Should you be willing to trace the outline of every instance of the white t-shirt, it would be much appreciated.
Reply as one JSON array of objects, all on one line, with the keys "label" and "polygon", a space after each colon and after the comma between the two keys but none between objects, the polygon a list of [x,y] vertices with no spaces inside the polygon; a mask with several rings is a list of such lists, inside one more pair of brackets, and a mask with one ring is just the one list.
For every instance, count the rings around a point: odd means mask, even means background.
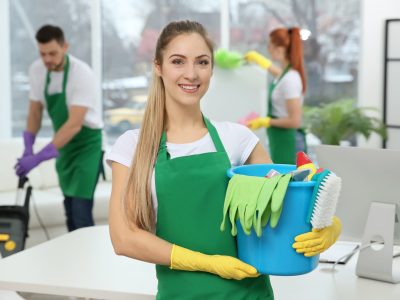
[{"label": "white t-shirt", "polygon": [[[66,99],[68,108],[73,105],[88,107],[88,109],[84,121],[84,125],[90,128],[102,128],[103,124],[101,110],[101,100],[96,85],[96,81],[94,73],[87,64],[71,55],[69,55],[69,70],[66,91]],[[45,94],[44,92],[47,70],[42,60],[38,59],[32,63],[29,69],[29,74],[30,90],[29,97],[31,101],[39,101],[46,107]],[[63,71],[58,72],[51,72],[51,79],[48,90],[49,95],[62,92]]]},{"label": "white t-shirt", "polygon": [[[239,124],[228,122],[221,122],[211,121],[218,133],[232,166],[243,165],[249,157],[259,140],[257,136],[248,128]],[[106,156],[106,160],[109,165],[114,161],[130,168],[133,157],[134,156],[139,135],[139,129],[127,131],[117,139],[111,150]],[[171,159],[184,156],[187,156],[216,151],[214,144],[208,132],[204,137],[194,142],[183,144],[166,143],[167,149]],[[155,183],[155,173],[153,169],[151,188],[153,204],[156,214],[158,206]]]},{"label": "white t-shirt", "polygon": [[[283,77],[278,83],[274,89],[272,95],[272,115],[278,118],[283,118],[288,116],[286,105],[286,101],[290,99],[299,98],[302,104],[303,100],[302,88],[303,88],[301,79],[300,75],[298,71],[291,68]],[[275,83],[276,81],[279,79],[275,79]]]}]

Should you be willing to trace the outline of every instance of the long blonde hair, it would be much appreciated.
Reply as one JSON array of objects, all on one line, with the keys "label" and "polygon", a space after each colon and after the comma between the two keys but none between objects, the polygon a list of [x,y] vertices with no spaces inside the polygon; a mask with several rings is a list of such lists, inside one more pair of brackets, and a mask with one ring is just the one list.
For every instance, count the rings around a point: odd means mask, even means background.
[{"label": "long blonde hair", "polygon": [[[148,231],[154,231],[155,227],[155,216],[154,209],[151,197],[151,181],[153,170],[156,162],[165,121],[165,88],[162,78],[156,75],[153,66],[152,81],[149,90],[148,101],[141,126],[139,138],[135,154],[132,163],[123,202],[126,216],[130,224]],[[194,21],[184,20],[169,23],[162,31],[157,42],[154,60],[154,64],[162,66],[163,60],[163,52],[169,43],[176,37],[182,34],[198,33],[203,37],[212,54],[213,52],[213,43],[208,37],[206,30],[200,23]]]}]

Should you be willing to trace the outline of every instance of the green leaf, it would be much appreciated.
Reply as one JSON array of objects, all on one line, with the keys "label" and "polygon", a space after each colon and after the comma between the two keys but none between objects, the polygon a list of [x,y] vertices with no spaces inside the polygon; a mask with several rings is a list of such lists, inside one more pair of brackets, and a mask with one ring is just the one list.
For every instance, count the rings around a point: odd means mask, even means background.
[{"label": "green leaf", "polygon": [[356,107],[354,99],[343,99],[330,103],[312,107],[304,107],[304,124],[306,129],[310,132],[314,134],[325,144],[339,145],[340,141],[348,139],[357,134],[362,134],[367,140],[370,136],[374,131],[384,139],[387,139],[387,129],[380,119],[379,119],[368,114],[374,112],[376,113],[377,109],[369,107]]}]

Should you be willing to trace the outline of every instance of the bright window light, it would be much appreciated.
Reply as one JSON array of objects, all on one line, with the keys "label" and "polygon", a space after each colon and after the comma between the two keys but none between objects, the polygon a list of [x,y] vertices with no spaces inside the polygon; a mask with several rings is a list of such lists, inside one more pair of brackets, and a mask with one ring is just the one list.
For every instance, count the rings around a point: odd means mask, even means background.
[{"label": "bright window light", "polygon": [[307,29],[301,29],[300,31],[301,39],[305,41],[305,40],[309,40],[308,39],[311,35],[311,31]]}]

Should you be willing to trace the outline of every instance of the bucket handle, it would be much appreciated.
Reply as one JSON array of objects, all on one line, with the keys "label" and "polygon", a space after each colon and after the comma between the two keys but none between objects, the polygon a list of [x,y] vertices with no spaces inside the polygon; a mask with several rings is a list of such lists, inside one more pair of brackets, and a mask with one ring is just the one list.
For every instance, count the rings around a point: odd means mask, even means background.
[{"label": "bucket handle", "polygon": [[231,168],[227,170],[227,176],[230,178],[232,178],[235,174],[233,171],[234,168]]}]

